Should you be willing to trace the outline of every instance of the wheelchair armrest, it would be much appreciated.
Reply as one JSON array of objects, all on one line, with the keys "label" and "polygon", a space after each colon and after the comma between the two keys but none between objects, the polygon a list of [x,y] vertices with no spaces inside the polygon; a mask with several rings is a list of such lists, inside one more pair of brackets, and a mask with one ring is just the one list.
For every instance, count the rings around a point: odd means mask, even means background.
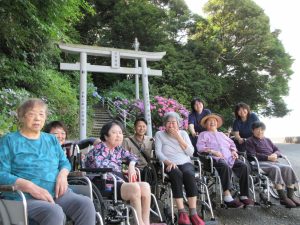
[{"label": "wheelchair armrest", "polygon": [[85,172],[98,173],[104,173],[113,172],[113,168],[82,168],[79,170]]},{"label": "wheelchair armrest", "polygon": [[16,186],[12,185],[0,185],[0,192],[15,192],[16,190]]},{"label": "wheelchair armrest", "polygon": [[190,157],[191,159],[194,163],[194,166],[197,170],[198,168],[199,175],[203,174],[202,173],[201,162],[199,158],[200,157]]},{"label": "wheelchair armrest", "polygon": [[72,142],[68,142],[61,145],[62,148],[66,148],[70,147],[74,144],[76,144]]},{"label": "wheelchair armrest", "polygon": [[211,154],[207,152],[201,152],[199,153],[198,151],[198,154],[200,161],[201,162],[203,166],[203,170],[207,172],[213,173],[214,171],[213,162],[213,158]]},{"label": "wheelchair armrest", "polygon": [[68,176],[69,177],[82,177],[86,176],[86,172],[82,171],[71,171]]},{"label": "wheelchair armrest", "polygon": [[209,156],[212,155],[208,152],[197,152],[198,156]]}]

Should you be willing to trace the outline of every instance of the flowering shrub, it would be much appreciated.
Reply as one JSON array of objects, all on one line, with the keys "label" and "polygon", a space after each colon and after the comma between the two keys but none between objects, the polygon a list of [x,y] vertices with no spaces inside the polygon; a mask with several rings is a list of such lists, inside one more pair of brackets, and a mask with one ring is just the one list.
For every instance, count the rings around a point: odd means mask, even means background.
[{"label": "flowering shrub", "polygon": [[[156,96],[152,99],[150,99],[150,106],[152,122],[152,125],[155,130],[162,130],[164,129],[163,124],[163,116],[168,112],[177,112],[183,120],[180,123],[180,127],[183,129],[187,130],[188,126],[188,116],[189,112],[184,106],[173,99],[170,99],[159,96]],[[126,99],[119,99],[115,101],[114,102],[115,106],[117,106],[125,110],[129,118],[132,116],[136,117],[137,116],[144,114],[145,110],[144,109],[144,103],[142,100],[138,100],[130,101]]]}]

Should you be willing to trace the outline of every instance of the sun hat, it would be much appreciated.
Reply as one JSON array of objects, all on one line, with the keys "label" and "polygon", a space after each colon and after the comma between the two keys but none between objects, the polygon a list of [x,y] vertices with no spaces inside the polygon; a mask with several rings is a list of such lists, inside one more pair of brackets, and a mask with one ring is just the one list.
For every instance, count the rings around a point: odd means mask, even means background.
[{"label": "sun hat", "polygon": [[220,115],[213,113],[211,114],[210,114],[206,116],[203,118],[202,119],[200,123],[201,126],[204,127],[205,127],[206,121],[210,118],[215,118],[217,121],[217,128],[221,127],[223,123],[223,119]]}]

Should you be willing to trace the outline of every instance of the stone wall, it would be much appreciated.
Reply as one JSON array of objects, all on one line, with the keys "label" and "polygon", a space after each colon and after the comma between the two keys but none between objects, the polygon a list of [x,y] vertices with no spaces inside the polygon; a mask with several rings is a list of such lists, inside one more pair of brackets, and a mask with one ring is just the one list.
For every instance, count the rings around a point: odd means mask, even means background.
[{"label": "stone wall", "polygon": [[300,144],[300,136],[296,136],[294,137],[283,137],[275,138],[271,138],[272,142],[277,143],[289,143]]}]

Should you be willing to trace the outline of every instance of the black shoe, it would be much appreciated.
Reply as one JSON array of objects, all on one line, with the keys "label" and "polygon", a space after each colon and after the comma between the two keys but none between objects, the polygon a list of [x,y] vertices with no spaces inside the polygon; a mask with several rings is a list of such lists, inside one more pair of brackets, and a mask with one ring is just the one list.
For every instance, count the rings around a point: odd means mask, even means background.
[{"label": "black shoe", "polygon": [[226,202],[227,201],[224,202],[227,207],[230,208],[243,208],[244,206],[245,205],[241,202],[237,200],[232,200],[234,201]]}]

